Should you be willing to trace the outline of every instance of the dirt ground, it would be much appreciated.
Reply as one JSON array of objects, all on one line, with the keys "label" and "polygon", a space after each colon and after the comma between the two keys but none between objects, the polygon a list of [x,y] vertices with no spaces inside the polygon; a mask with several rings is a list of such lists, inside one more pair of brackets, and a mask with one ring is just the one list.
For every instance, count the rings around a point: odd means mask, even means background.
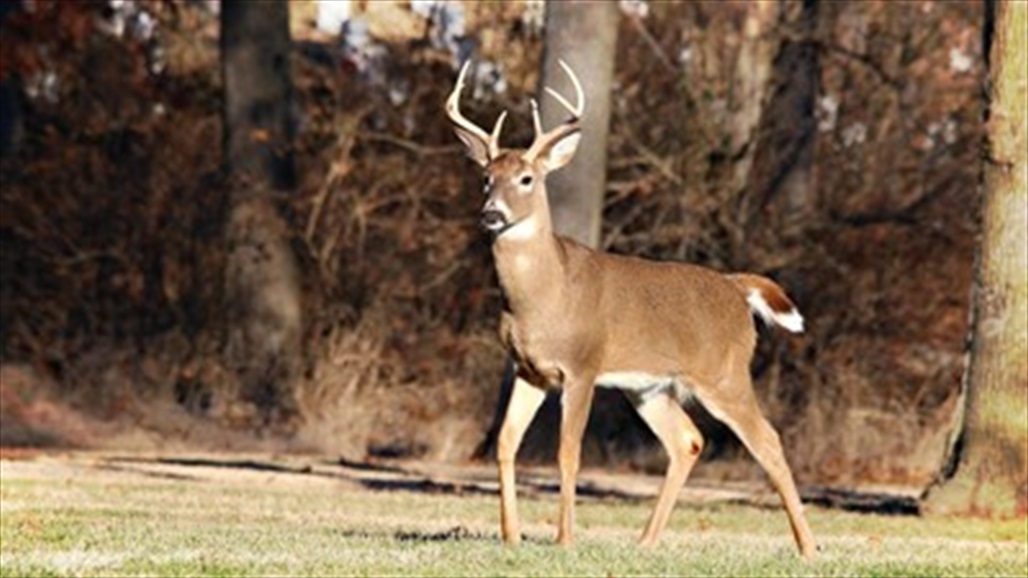
[{"label": "dirt ground", "polygon": [[[43,468],[57,476],[158,477],[247,483],[251,481],[287,485],[329,480],[371,489],[396,489],[448,494],[491,494],[499,492],[494,464],[485,461],[366,457],[359,459],[325,452],[302,436],[290,437],[234,431],[193,415],[172,403],[160,410],[131,408],[107,419],[47,393],[46,387],[32,387],[15,366],[0,367],[0,451],[5,475],[25,469]],[[733,460],[701,460],[679,498],[690,503],[729,502],[777,507],[778,501],[757,464],[746,457]],[[800,491],[808,502],[850,510],[908,514],[918,512],[921,487],[864,483],[853,487],[801,485]],[[579,478],[579,494],[585,498],[610,498],[637,501],[656,497],[664,468],[656,462],[646,469],[585,467]],[[556,464],[549,460],[525,459],[518,469],[520,491],[528,495],[559,492]]]},{"label": "dirt ground", "polygon": [[[3,476],[67,478],[87,476],[98,481],[128,481],[148,478],[234,484],[256,483],[285,487],[301,487],[308,484],[341,483],[354,489],[410,491],[449,495],[498,494],[499,489],[496,472],[492,464],[468,462],[460,464],[411,460],[372,460],[359,462],[323,455],[280,454],[263,452],[145,451],[50,450],[0,446]],[[918,494],[913,489],[892,487],[864,488],[858,492],[847,492],[818,487],[801,488],[807,502],[849,510],[905,514],[916,513]],[[579,475],[578,494],[582,500],[609,499],[636,502],[655,499],[663,476],[587,468]],[[780,502],[768,484],[757,482],[719,481],[702,477],[689,481],[678,497],[680,502],[694,504],[732,503],[776,508]],[[559,478],[555,466],[519,466],[518,471],[519,494],[528,495],[559,494]]]},{"label": "dirt ground", "polygon": [[[495,472],[491,465],[470,463],[461,465],[407,460],[382,460],[355,462],[314,455],[279,455],[264,453],[166,452],[141,452],[46,450],[27,448],[1,447],[0,452],[4,476],[23,477],[27,475],[60,478],[87,476],[99,480],[119,480],[147,478],[190,480],[229,483],[257,483],[284,486],[299,486],[329,482],[376,490],[404,490],[451,494],[487,494],[499,492]],[[656,496],[661,477],[590,470],[580,476],[579,491],[583,498],[617,498],[629,500],[643,500]],[[774,497],[757,484],[732,483],[723,487],[692,484],[683,491],[681,499],[697,503],[725,501],[765,501]],[[557,493],[556,468],[534,466],[519,468],[521,490],[526,494]]]}]

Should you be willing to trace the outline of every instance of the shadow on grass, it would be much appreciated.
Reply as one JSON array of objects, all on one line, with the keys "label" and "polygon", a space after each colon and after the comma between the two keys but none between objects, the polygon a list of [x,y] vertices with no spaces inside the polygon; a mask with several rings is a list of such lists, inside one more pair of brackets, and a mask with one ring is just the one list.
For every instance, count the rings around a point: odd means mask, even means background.
[{"label": "shadow on grass", "polygon": [[[156,464],[195,468],[201,467],[244,470],[319,477],[354,482],[372,491],[399,491],[443,495],[498,495],[495,485],[473,480],[451,480],[435,479],[424,474],[394,465],[369,462],[357,462],[341,459],[323,463],[333,470],[317,468],[309,464],[294,466],[271,462],[248,459],[227,459],[180,457],[112,457],[106,459],[107,467],[119,468],[121,464]],[[809,486],[801,489],[802,501],[825,507],[847,511],[893,515],[920,515],[920,504],[916,497],[816,486]],[[577,487],[577,494],[581,497],[603,500],[607,499],[631,503],[651,500],[652,496],[581,482]],[[559,484],[543,480],[523,479],[517,484],[523,493],[539,495],[559,494]],[[179,479],[199,479],[187,474],[156,473],[151,475]],[[760,506],[751,500],[729,500],[729,502],[753,506]],[[768,507],[779,508],[777,503]]]},{"label": "shadow on grass", "polygon": [[398,531],[393,534],[394,539],[398,542],[428,543],[437,542],[483,541],[494,542],[498,538],[493,534],[489,534],[481,532],[473,532],[462,526],[458,525],[444,531],[438,532],[406,531]]},{"label": "shadow on grass", "polygon": [[[451,495],[498,495],[498,489],[473,481],[453,481],[434,479],[396,466],[343,460],[329,464],[341,468],[337,471],[319,470],[310,465],[290,466],[271,462],[246,459],[225,459],[178,457],[107,457],[108,467],[117,467],[110,464],[150,464],[244,470],[314,476],[355,482],[370,490],[379,491],[404,491],[430,494]],[[601,487],[588,483],[577,485],[578,496],[632,502],[644,500],[649,497],[614,489]],[[530,493],[543,494],[559,494],[559,485],[551,482],[524,480],[518,483]],[[178,477],[183,475],[161,473],[163,477]],[[367,475],[375,473],[375,478]]]},{"label": "shadow on grass", "polygon": [[[415,544],[441,543],[452,542],[470,542],[502,544],[502,541],[498,534],[489,532],[474,532],[459,524],[446,530],[433,532],[414,530],[404,530],[376,532],[372,531],[351,529],[347,530],[338,530],[333,534],[345,538],[353,538],[373,540],[377,540],[387,537],[398,543]],[[522,542],[530,544],[553,544],[553,540],[522,534]]]}]

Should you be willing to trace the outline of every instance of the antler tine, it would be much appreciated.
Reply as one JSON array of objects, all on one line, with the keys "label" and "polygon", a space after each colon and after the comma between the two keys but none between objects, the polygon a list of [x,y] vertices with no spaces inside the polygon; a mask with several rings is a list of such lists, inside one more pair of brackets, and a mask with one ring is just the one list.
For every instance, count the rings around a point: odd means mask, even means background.
[{"label": "antler tine", "polygon": [[490,158],[495,158],[499,151],[499,137],[506,114],[504,111],[497,120],[491,135],[462,115],[459,109],[459,103],[460,95],[465,86],[466,74],[470,64],[470,59],[463,64],[455,85],[446,102],[446,109],[448,117],[459,128],[464,130],[472,137],[480,141],[488,151]]},{"label": "antler tine", "polygon": [[535,132],[535,140],[526,152],[524,156],[529,159],[533,159],[550,144],[569,134],[579,130],[585,104],[584,92],[578,79],[571,68],[563,59],[557,60],[569,78],[575,90],[577,104],[573,105],[562,95],[550,87],[543,87],[556,101],[573,115],[568,120],[547,132],[543,131],[537,102],[533,98],[531,102]]},{"label": "antler tine", "polygon": [[459,109],[459,101],[460,95],[465,86],[465,79],[467,71],[469,67],[470,61],[466,61],[462,67],[454,87],[446,102],[446,110],[450,120],[462,128],[480,138],[485,142],[488,141],[489,135],[482,129],[463,116]]},{"label": "antler tine", "polygon": [[563,96],[553,89],[545,86],[545,90],[570,112],[576,120],[582,117],[584,110],[584,94],[580,83],[573,71],[570,67],[563,59],[559,59],[558,62],[568,76],[576,92],[576,96],[577,106],[572,106]]},{"label": "antler tine", "polygon": [[534,131],[537,136],[543,133],[542,124],[539,109],[538,102],[534,99],[530,99],[530,103],[532,111],[533,119]]},{"label": "antler tine", "polygon": [[498,117],[493,130],[489,138],[488,144],[490,157],[494,159],[499,155],[499,139],[503,124],[507,115],[507,111],[503,111]]}]

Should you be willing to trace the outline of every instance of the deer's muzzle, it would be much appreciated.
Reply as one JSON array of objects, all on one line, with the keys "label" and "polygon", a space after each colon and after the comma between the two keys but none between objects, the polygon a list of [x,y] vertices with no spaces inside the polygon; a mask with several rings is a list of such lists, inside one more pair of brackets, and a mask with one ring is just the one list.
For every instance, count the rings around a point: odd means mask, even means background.
[{"label": "deer's muzzle", "polygon": [[501,211],[494,209],[487,209],[482,211],[480,221],[483,228],[490,232],[497,233],[502,232],[509,224],[506,215]]}]

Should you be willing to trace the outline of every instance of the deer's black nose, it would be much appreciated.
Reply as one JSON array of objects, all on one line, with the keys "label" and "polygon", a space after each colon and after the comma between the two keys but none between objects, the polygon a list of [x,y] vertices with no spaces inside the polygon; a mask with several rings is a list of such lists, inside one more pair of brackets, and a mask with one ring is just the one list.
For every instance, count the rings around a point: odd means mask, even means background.
[{"label": "deer's black nose", "polygon": [[480,219],[480,222],[483,228],[494,232],[503,229],[507,224],[506,216],[500,211],[492,209],[487,209],[482,211]]}]

